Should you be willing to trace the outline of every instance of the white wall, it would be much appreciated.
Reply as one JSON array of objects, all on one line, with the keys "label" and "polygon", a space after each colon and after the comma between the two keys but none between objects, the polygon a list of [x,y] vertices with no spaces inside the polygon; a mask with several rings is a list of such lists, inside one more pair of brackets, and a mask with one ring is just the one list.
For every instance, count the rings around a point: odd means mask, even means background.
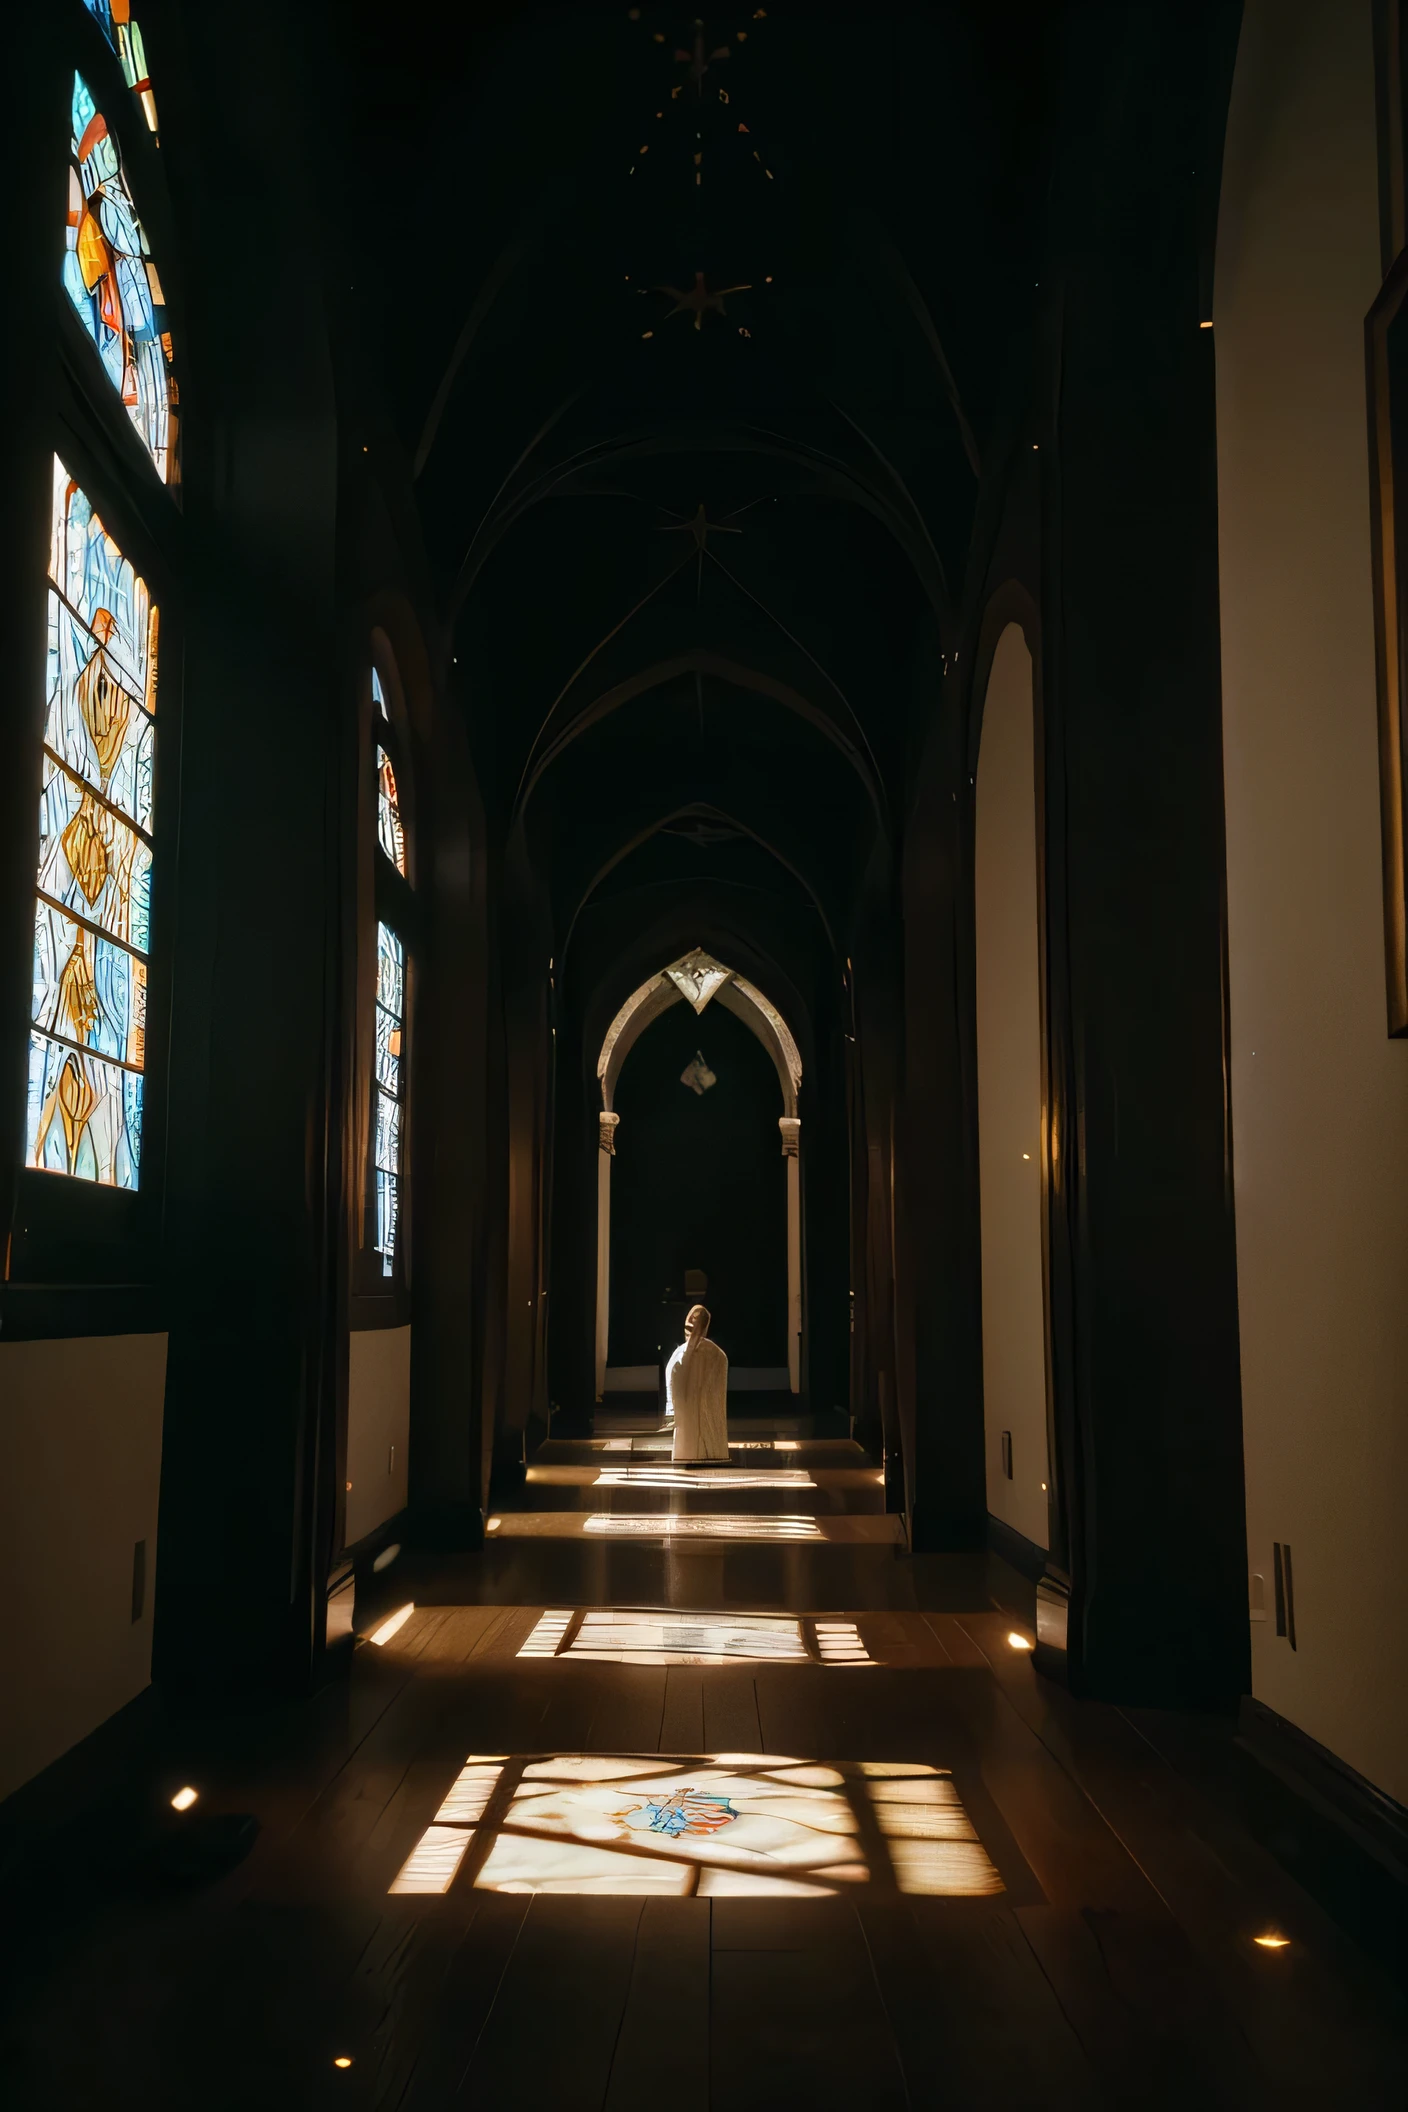
[{"label": "white wall", "polygon": [[1386,1038],[1363,318],[1380,283],[1371,0],[1247,0],[1229,122],[1214,282],[1236,1218],[1250,1567],[1271,1581],[1273,1539],[1293,1547],[1298,1651],[1274,1636],[1274,1622],[1252,1623],[1253,1693],[1398,1799],[1408,1801],[1408,1607],[1402,1557],[1408,1466],[1408,1044]]},{"label": "white wall", "polygon": [[[1041,1060],[1036,793],[1032,661],[1022,631],[1011,623],[998,641],[984,703],[976,792],[975,882],[983,1351],[988,1510],[1044,1549],[1048,1540],[1046,1381],[1041,1220]],[[1012,1432],[1013,1479],[1002,1473],[1001,1432]]]},{"label": "white wall", "polygon": [[[8,1795],[100,1725],[149,1685],[166,1351],[165,1334],[0,1343],[0,1695],[0,1799]],[[145,1613],[138,1623],[131,1622],[134,1543],[147,1542]]]},{"label": "white wall", "polygon": [[349,1547],[406,1505],[408,1486],[410,1359],[411,1325],[396,1328],[352,1332],[349,1339],[349,1380],[346,1517],[345,1540]]}]

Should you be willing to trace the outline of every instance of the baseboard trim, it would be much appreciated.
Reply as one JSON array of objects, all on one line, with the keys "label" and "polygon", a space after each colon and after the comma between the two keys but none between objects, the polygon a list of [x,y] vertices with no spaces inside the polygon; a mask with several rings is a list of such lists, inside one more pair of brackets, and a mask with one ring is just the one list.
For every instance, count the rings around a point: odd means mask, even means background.
[{"label": "baseboard trim", "polygon": [[987,1520],[987,1546],[1030,1582],[1038,1584],[1045,1574],[1048,1558],[1047,1551],[989,1512]]},{"label": "baseboard trim", "polygon": [[1375,1858],[1398,1884],[1408,1887],[1408,1811],[1293,1723],[1251,1696],[1241,1697],[1237,1742],[1265,1767],[1348,1834],[1360,1848]]}]

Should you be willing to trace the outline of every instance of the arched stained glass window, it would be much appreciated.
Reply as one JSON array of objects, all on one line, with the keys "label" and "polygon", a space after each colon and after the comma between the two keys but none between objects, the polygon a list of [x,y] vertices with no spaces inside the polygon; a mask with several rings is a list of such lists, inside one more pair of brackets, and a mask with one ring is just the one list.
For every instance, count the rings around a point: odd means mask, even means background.
[{"label": "arched stained glass window", "polygon": [[380,1281],[404,1276],[404,1256],[399,1269],[396,1256],[405,1249],[401,1229],[404,1206],[408,1089],[406,1033],[416,927],[416,905],[412,891],[413,849],[404,802],[407,761],[399,679],[384,638],[371,671],[371,703],[368,756],[373,768],[374,827],[364,838],[372,865],[372,896],[375,906],[375,991],[367,1186],[368,1220],[375,1232],[365,1243]]},{"label": "arched stained glass window", "polygon": [[125,79],[141,105],[149,130],[155,135],[158,128],[156,104],[148,71],[141,29],[130,13],[130,0],[84,0],[89,12],[94,16],[120,61]]},{"label": "arched stained glass window", "polygon": [[165,483],[178,481],[177,413],[178,392],[161,283],[125,177],[117,144],[82,77],[74,74],[68,209],[63,277],[66,289],[130,418]]},{"label": "arched stained glass window", "polygon": [[158,613],[149,591],[57,456],[53,465],[47,690],[41,787],[28,1097],[27,1164],[128,1190],[139,1186],[150,919]]},{"label": "arched stained glass window", "polygon": [[382,1258],[382,1276],[392,1276],[399,1220],[402,1165],[402,1110],[404,1094],[403,1044],[405,1000],[405,953],[403,943],[385,922],[377,922],[377,967],[373,1128],[376,1195],[376,1250]]}]

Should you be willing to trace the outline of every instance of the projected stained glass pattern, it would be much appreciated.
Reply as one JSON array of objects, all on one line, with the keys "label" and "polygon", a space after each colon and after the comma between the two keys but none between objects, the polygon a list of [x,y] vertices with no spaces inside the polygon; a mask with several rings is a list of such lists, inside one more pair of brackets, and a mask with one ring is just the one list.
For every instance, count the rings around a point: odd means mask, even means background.
[{"label": "projected stained glass pattern", "polygon": [[41,781],[28,1097],[27,1164],[131,1190],[139,1182],[150,918],[158,615],[148,589],[57,457],[53,469],[46,713]]},{"label": "projected stained glass pattern", "polygon": [[[974,1897],[999,1893],[1003,1882],[977,1838],[947,1773],[927,1765],[871,1763],[829,1765],[781,1757],[724,1753],[685,1759],[655,1755],[562,1755],[505,1762],[472,1759],[398,1874],[391,1891],[445,1891],[473,1846],[473,1883],[480,1889],[518,1893],[827,1898],[852,1886]],[[864,1847],[872,1813],[890,1856],[883,1868]],[[459,1847],[451,1814],[463,1783],[466,1815]]]},{"label": "projected stained glass pattern", "polygon": [[156,135],[158,125],[156,105],[148,70],[140,25],[130,15],[130,0],[84,0],[89,12],[95,17],[120,61],[125,79],[137,98],[150,131]]},{"label": "projected stained glass pattern", "polygon": [[769,1664],[874,1664],[854,1622],[747,1613],[728,1614],[615,1608],[608,1610],[549,1609],[542,1615],[517,1654],[519,1658],[564,1656],[595,1661],[655,1665],[719,1665],[742,1661]]},{"label": "projected stained glass pattern", "polygon": [[405,951],[401,941],[386,923],[377,923],[377,981],[375,1017],[374,1160],[376,1183],[376,1251],[382,1255],[382,1276],[392,1275],[398,1225],[402,1166],[403,1042],[405,994]]},{"label": "projected stained glass pattern", "polygon": [[72,97],[69,190],[63,279],[68,295],[159,474],[169,485],[178,481],[177,390],[163,288],[127,183],[117,145],[85,81],[75,73]]},{"label": "projected stained glass pattern", "polygon": [[773,1514],[749,1515],[690,1513],[592,1513],[584,1517],[581,1530],[590,1535],[606,1537],[691,1538],[753,1540],[801,1540],[822,1538],[821,1527],[813,1516]]},{"label": "projected stained glass pattern", "polygon": [[739,1660],[806,1664],[809,1660],[800,1622],[794,1618],[749,1615],[717,1616],[625,1611],[588,1611],[569,1646],[568,1655],[599,1661],[638,1663],[721,1664]]}]

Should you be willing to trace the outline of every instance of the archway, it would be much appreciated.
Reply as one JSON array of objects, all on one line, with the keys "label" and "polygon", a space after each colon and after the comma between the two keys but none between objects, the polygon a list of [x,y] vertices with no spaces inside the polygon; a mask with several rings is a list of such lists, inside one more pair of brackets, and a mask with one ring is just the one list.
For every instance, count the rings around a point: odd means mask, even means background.
[{"label": "archway", "polygon": [[781,1014],[755,986],[698,947],[640,985],[620,1008],[604,1037],[596,1069],[602,1095],[598,1142],[596,1335],[595,1394],[600,1401],[607,1387],[611,1302],[611,1166],[621,1117],[613,1104],[625,1060],[646,1030],[674,1006],[685,1003],[700,1017],[714,1000],[750,1030],[773,1062],[783,1107],[778,1122],[786,1168],[786,1305],[784,1319],[788,1389],[800,1392],[802,1309],[799,1094],[803,1069],[797,1043]]}]

